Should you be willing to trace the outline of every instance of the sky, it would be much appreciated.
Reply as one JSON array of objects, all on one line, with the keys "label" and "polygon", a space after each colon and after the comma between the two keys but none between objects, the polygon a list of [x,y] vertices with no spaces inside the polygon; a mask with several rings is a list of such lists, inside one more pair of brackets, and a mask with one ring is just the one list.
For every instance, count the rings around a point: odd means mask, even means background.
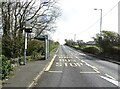
[{"label": "sky", "polygon": [[102,16],[102,30],[106,30],[111,31],[118,32],[118,3],[120,0],[59,0],[58,4],[59,6],[62,10],[62,15],[57,19],[56,23],[57,27],[56,32],[52,35],[52,39],[56,41],[58,41],[62,44],[63,44],[65,39],[72,39],[76,41],[77,40],[82,40],[86,42],[88,41],[92,41],[93,40],[92,37],[94,37],[96,33],[99,33],[100,31],[100,10],[94,10],[94,8],[101,9],[102,9],[103,13]]}]

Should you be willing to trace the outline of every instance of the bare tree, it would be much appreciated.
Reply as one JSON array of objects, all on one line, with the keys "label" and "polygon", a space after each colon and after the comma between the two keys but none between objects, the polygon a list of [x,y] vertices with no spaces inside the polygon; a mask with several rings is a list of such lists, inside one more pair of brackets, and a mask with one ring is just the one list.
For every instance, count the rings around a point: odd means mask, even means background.
[{"label": "bare tree", "polygon": [[6,54],[7,57],[8,53],[10,54],[9,57],[16,57],[21,55],[23,50],[23,45],[24,39],[23,41],[24,36],[23,35],[23,31],[26,26],[28,26],[32,27],[33,31],[35,35],[36,36],[40,35],[43,31],[49,31],[53,30],[53,28],[57,27],[55,26],[55,22],[56,18],[60,16],[60,10],[56,5],[57,2],[54,0],[49,0],[45,1],[41,0],[40,1],[34,0],[29,0],[31,1],[19,2],[1,2],[1,8],[2,20],[3,38],[3,50],[4,50],[3,54]]}]

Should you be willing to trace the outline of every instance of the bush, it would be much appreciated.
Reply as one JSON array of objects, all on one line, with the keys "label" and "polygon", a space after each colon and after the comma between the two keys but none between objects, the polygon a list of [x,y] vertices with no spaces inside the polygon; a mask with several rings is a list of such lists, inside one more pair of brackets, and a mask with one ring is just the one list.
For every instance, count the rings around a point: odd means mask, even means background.
[{"label": "bush", "polygon": [[82,48],[82,51],[94,54],[98,54],[100,52],[99,48],[92,46],[88,47],[86,47]]},{"label": "bush", "polygon": [[8,78],[10,74],[10,72],[13,70],[13,66],[12,68],[10,60],[6,57],[2,55],[1,58],[2,56],[2,80]]}]

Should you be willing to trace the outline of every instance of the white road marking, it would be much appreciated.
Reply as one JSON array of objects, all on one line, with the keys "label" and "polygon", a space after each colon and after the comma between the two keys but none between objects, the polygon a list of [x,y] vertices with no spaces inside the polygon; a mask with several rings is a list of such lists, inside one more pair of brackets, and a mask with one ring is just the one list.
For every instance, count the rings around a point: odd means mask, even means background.
[{"label": "white road marking", "polygon": [[76,58],[78,58],[77,56]]},{"label": "white road marking", "polygon": [[92,68],[93,68],[93,66],[85,62],[86,65]]},{"label": "white road marking", "polygon": [[68,62],[70,62],[70,59],[68,59]]},{"label": "white road marking", "polygon": [[93,69],[95,72],[99,73],[101,72],[96,69]]},{"label": "white road marking", "polygon": [[80,67],[82,66],[78,63],[75,63]]},{"label": "white road marking", "polygon": [[86,65],[94,69],[98,70],[98,68],[89,64],[85,62]]},{"label": "white road marking", "polygon": [[79,72],[81,73],[92,74],[97,74],[97,72]]},{"label": "white road marking", "polygon": [[57,55],[54,55],[53,59],[51,61],[48,66],[45,70],[45,71],[49,71],[49,70],[51,67],[53,63],[53,62],[55,59]]},{"label": "white road marking", "polygon": [[62,71],[49,71],[47,72],[56,73],[62,73]]},{"label": "white road marking", "polygon": [[85,61],[81,60],[81,62],[85,63]]},{"label": "white road marking", "polygon": [[107,74],[105,74],[106,76],[114,80],[117,80],[111,76]]},{"label": "white road marking", "polygon": [[59,59],[60,62],[63,60]]},{"label": "white road marking", "polygon": [[92,66],[90,67],[97,70],[98,68],[94,66]]},{"label": "white road marking", "polygon": [[68,57],[64,57],[64,59],[66,58]]},{"label": "white road marking", "polygon": [[80,63],[80,65],[83,65],[83,63]]},{"label": "white road marking", "polygon": [[56,64],[59,64],[57,61]]},{"label": "white road marking", "polygon": [[72,60],[75,62],[76,62],[76,60]]},{"label": "white road marking", "polygon": [[68,60],[64,59],[65,62],[68,62],[66,61]]},{"label": "white road marking", "polygon": [[81,61],[78,57],[77,59]]},{"label": "white road marking", "polygon": [[85,55],[87,54],[79,53],[81,55]]},{"label": "white road marking", "polygon": [[59,63],[59,66],[62,66],[62,63]]},{"label": "white road marking", "polygon": [[68,66],[66,62],[65,65],[66,66]]},{"label": "white road marking", "polygon": [[78,64],[74,63],[75,66],[73,67],[77,67],[77,65]]},{"label": "white road marking", "polygon": [[71,67],[73,67],[72,63],[69,63]]},{"label": "white road marking", "polygon": [[63,58],[59,56],[59,59]]},{"label": "white road marking", "polygon": [[119,86],[118,83],[118,81],[110,79],[106,77],[102,76],[99,76],[102,78],[108,81],[117,86]]}]

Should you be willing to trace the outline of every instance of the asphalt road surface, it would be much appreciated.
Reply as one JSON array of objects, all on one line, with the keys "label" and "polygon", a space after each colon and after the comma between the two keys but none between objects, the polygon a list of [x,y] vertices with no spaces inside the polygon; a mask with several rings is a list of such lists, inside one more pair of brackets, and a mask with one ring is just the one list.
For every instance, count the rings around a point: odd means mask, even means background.
[{"label": "asphalt road surface", "polygon": [[44,72],[41,76],[40,78],[34,87],[119,87],[119,85],[120,85],[118,81],[119,81],[118,74],[118,68],[119,70],[118,64],[116,64],[106,61],[91,57],[81,52],[79,52],[67,46],[61,45],[60,45],[54,57],[50,63],[46,68]]}]

